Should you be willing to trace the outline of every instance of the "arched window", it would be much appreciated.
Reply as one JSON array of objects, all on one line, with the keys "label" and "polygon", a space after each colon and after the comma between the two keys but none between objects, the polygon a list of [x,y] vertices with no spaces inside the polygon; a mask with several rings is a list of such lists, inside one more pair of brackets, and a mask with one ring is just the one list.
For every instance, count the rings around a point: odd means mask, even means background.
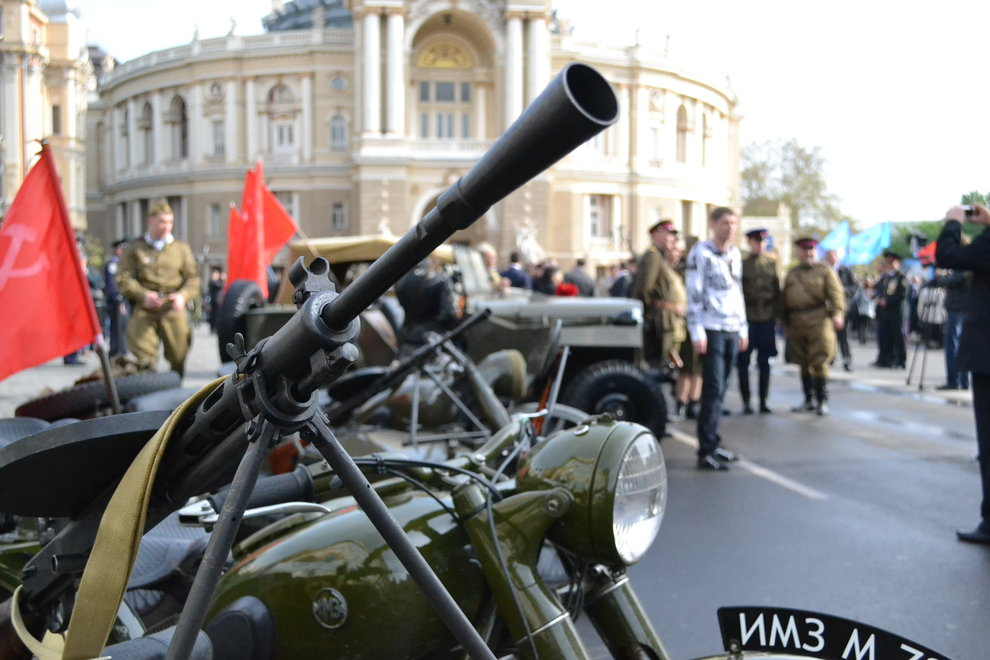
[{"label": "arched window", "polygon": [[296,142],[297,132],[296,119],[299,109],[295,95],[289,87],[282,83],[278,83],[269,90],[267,97],[267,111],[270,129],[269,138],[270,152],[277,154],[290,154],[296,151]]},{"label": "arched window", "polygon": [[182,97],[175,95],[169,105],[169,110],[165,117],[165,123],[168,127],[170,142],[170,158],[174,161],[185,160],[188,156],[189,147],[188,142],[189,129],[186,103]]},{"label": "arched window", "polygon": [[141,157],[140,162],[145,165],[150,165],[154,160],[153,137],[153,117],[151,105],[146,102],[143,106],[137,123],[137,127],[139,136],[139,142],[141,149]]},{"label": "arched window", "polygon": [[476,126],[477,82],[477,58],[464,41],[451,37],[442,41],[436,41],[419,49],[415,57],[413,72],[416,83],[417,135],[420,139],[433,140],[462,140],[484,137],[485,126]]},{"label": "arched window", "polygon": [[687,150],[688,118],[685,106],[681,105],[678,110],[677,115],[677,129],[676,152],[677,161],[683,163],[687,163]]},{"label": "arched window", "polygon": [[342,115],[337,114],[331,118],[330,129],[330,146],[332,151],[346,151],[348,140],[347,137],[347,123],[346,118]]}]

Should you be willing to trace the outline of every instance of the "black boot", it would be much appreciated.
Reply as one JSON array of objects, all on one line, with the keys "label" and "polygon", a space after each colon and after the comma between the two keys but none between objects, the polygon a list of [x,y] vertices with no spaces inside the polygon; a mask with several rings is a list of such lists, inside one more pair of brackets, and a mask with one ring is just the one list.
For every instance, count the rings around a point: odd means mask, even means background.
[{"label": "black boot", "polygon": [[741,366],[737,367],[740,394],[743,404],[743,414],[751,414],[754,412],[752,407],[750,404],[751,394],[748,368]]},{"label": "black boot", "polygon": [[802,386],[804,397],[804,402],[792,408],[792,412],[803,412],[816,410],[813,400],[812,388],[813,390],[812,378],[810,374],[801,373]]},{"label": "black boot", "polygon": [[684,414],[684,410],[686,405],[686,402],[675,400],[675,409],[673,414],[668,416],[668,422],[677,422],[685,420]]},{"label": "black boot", "polygon": [[759,373],[759,387],[760,405],[759,407],[760,413],[767,414],[772,412],[766,403],[768,398],[770,382],[770,365],[760,366]]},{"label": "black boot", "polygon": [[814,379],[815,395],[817,403],[815,410],[817,415],[821,416],[825,416],[829,414],[827,383],[827,379],[823,377],[817,377]]},{"label": "black boot", "polygon": [[686,406],[685,411],[685,415],[687,419],[692,420],[698,419],[697,418],[699,401],[689,401]]}]

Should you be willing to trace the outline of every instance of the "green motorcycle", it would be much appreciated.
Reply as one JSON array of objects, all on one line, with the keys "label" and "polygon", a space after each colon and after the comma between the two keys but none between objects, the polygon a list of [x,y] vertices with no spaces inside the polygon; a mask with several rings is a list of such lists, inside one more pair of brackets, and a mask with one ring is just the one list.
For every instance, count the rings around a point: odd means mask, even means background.
[{"label": "green motorcycle", "polygon": [[[666,500],[666,470],[658,442],[646,428],[602,415],[544,436],[534,428],[544,411],[507,417],[482,445],[438,462],[385,453],[353,459],[337,439],[315,393],[339,377],[356,359],[357,316],[396,280],[457,230],[467,227],[496,202],[617,119],[618,103],[606,80],[586,65],[567,66],[479,163],[440,198],[435,209],[338,296],[329,280],[327,261],[297,262],[290,274],[299,311],[277,332],[248,351],[235,346],[236,373],[199,393],[173,414],[150,412],[89,420],[47,430],[0,449],[0,512],[41,519],[40,547],[20,571],[20,586],[0,612],[0,657],[87,658],[101,655],[129,659],[361,657],[390,658],[582,658],[590,656],[573,620],[586,614],[615,658],[668,658],[624,571],[647,552],[661,524]],[[161,620],[162,631],[147,630],[123,597],[138,542],[177,514],[210,530],[205,550],[192,547],[198,568],[182,594],[177,623]],[[728,658],[742,658],[749,648],[829,658],[840,619],[767,610],[725,610]],[[257,480],[268,451],[298,432],[324,459],[273,480]],[[861,647],[902,641],[859,625],[852,633],[873,635]],[[161,570],[188,564],[190,552],[162,556]],[[200,495],[226,489],[207,507]],[[265,519],[245,536],[241,522]],[[927,657],[942,657],[915,645]]]}]

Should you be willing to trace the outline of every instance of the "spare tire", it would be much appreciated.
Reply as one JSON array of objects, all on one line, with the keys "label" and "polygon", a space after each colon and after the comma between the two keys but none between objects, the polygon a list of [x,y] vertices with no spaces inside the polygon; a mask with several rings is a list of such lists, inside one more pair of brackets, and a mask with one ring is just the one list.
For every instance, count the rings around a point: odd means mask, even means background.
[{"label": "spare tire", "polygon": [[619,360],[609,360],[592,364],[577,374],[567,387],[561,397],[563,403],[591,414],[611,413],[616,418],[641,424],[654,433],[659,441],[666,431],[667,406],[665,397],[658,384],[640,369],[630,363]]},{"label": "spare tire", "polygon": [[217,336],[219,353],[221,362],[231,361],[227,351],[227,345],[234,342],[235,335],[239,333],[246,334],[246,315],[250,310],[265,306],[266,302],[259,285],[252,280],[238,279],[233,281],[224,293],[222,297],[217,320]]},{"label": "spare tire", "polygon": [[[33,417],[51,422],[60,419],[70,417],[85,418],[110,407],[103,379],[87,382],[31,400],[19,406],[15,411],[16,417]],[[119,398],[122,404],[133,398],[157,391],[178,387],[182,379],[177,372],[148,372],[123,376],[115,378]]]}]

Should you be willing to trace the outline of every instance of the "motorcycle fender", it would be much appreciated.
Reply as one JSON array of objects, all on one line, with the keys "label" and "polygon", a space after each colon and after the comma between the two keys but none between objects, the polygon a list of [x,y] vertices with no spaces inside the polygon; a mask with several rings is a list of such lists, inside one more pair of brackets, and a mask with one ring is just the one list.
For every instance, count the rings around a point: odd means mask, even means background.
[{"label": "motorcycle fender", "polygon": [[[293,527],[239,560],[223,578],[211,607],[210,618],[242,596],[252,595],[263,601],[272,615],[276,630],[277,657],[415,658],[440,654],[456,645],[448,629],[366,517],[355,505],[322,516],[308,524]],[[477,616],[486,583],[464,530],[435,499],[415,491],[386,499],[389,509],[469,618]]]}]

